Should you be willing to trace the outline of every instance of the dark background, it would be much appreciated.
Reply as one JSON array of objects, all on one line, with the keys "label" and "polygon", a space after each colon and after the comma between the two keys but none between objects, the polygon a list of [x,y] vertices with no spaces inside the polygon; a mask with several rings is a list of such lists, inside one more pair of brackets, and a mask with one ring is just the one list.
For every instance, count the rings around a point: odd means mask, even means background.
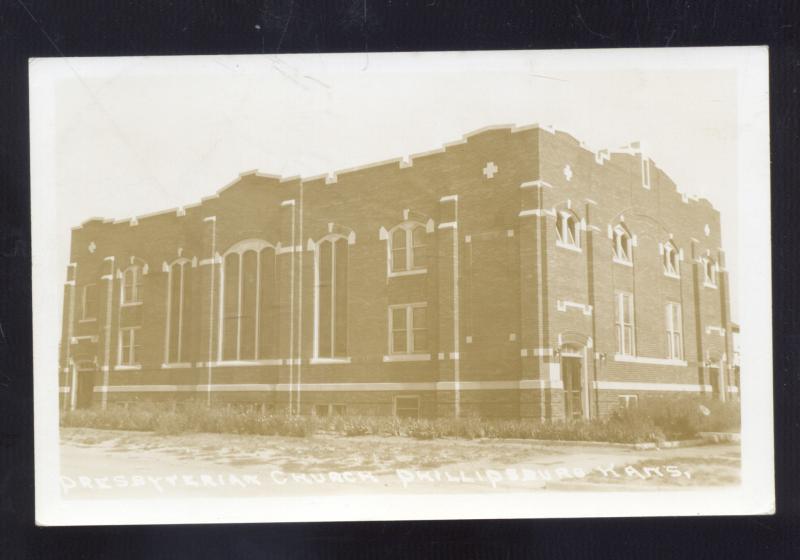
[{"label": "dark background", "polygon": [[[0,558],[210,558],[269,557],[286,558],[347,557],[527,558],[668,557],[800,557],[797,430],[800,341],[797,282],[798,260],[798,92],[800,3],[793,1],[650,1],[496,2],[454,3],[432,0],[417,5],[406,1],[281,2],[138,0],[0,0],[0,325]],[[34,525],[30,222],[27,61],[28,57],[333,52],[650,47],[767,44],[770,48],[774,363],[777,499],[778,515],[770,517],[371,523],[336,523],[214,526],[39,528]],[[769,370],[747,373],[768,379]]]}]

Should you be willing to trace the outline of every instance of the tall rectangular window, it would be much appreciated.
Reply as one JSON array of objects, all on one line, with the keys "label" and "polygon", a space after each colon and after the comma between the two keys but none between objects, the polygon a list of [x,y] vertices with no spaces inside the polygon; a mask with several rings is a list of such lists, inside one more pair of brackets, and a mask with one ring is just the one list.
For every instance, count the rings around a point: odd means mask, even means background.
[{"label": "tall rectangular window", "polygon": [[167,315],[167,347],[165,359],[165,363],[180,363],[187,360],[184,354],[185,332],[188,325],[186,319],[187,313],[186,304],[188,300],[189,278],[191,267],[187,260],[172,264],[169,268],[168,276]]},{"label": "tall rectangular window", "polygon": [[347,356],[348,280],[348,240],[343,237],[323,239],[317,246],[316,311],[316,357],[331,358],[342,358]]},{"label": "tall rectangular window", "polygon": [[405,354],[424,353],[428,351],[426,309],[426,303],[414,303],[410,304],[394,305],[389,307],[390,331],[390,354]]},{"label": "tall rectangular window", "polygon": [[239,360],[256,360],[256,335],[258,276],[258,255],[255,250],[244,251],[242,256],[241,272],[239,326]]},{"label": "tall rectangular window", "polygon": [[415,269],[425,268],[427,265],[427,252],[426,243],[428,235],[425,227],[421,226],[418,226],[411,229],[412,243],[410,262],[411,267]]},{"label": "tall rectangular window", "polygon": [[240,258],[239,253],[230,253],[225,257],[223,273],[224,277],[223,287],[223,305],[222,324],[223,328],[222,345],[222,361],[238,360],[239,332],[239,304]]},{"label": "tall rectangular window", "polygon": [[259,289],[258,355],[258,359],[273,359],[278,357],[278,342],[279,308],[278,287],[275,266],[275,252],[270,246],[260,252]]},{"label": "tall rectangular window", "polygon": [[668,358],[672,359],[683,360],[683,355],[682,321],[681,312],[681,308],[680,304],[673,302],[666,303],[666,322],[667,344],[667,354]]},{"label": "tall rectangular window", "polygon": [[394,272],[404,271],[408,269],[407,260],[407,230],[404,228],[397,228],[392,232],[391,245],[391,271]]},{"label": "tall rectangular window", "polygon": [[138,348],[137,337],[137,333],[138,327],[124,327],[120,329],[119,336],[119,365],[138,365],[137,359],[138,359],[137,353]]},{"label": "tall rectangular window", "polygon": [[635,352],[634,308],[633,295],[627,292],[617,292],[615,306],[615,323],[617,342],[617,354],[626,355],[632,356]]},{"label": "tall rectangular window", "polygon": [[97,288],[96,284],[88,284],[83,287],[82,308],[81,320],[91,320],[96,318],[97,296],[96,297]]}]

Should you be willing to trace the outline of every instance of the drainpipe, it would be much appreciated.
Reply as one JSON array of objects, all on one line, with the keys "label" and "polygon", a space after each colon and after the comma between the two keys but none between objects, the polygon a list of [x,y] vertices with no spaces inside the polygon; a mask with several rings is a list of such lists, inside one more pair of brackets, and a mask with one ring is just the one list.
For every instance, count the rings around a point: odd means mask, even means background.
[{"label": "drainpipe", "polygon": [[70,392],[69,403],[64,398],[64,409],[69,405],[70,410],[75,410],[75,404],[75,369],[72,362],[71,349],[71,343],[74,332],[74,314],[77,273],[77,264],[73,263],[67,266],[72,268],[72,279],[67,281],[69,294],[67,331],[65,341],[65,363],[69,372],[69,380]]},{"label": "drainpipe", "polygon": [[101,394],[101,408],[106,410],[107,404],[108,387],[109,381],[110,356],[112,309],[114,280],[115,260],[115,256],[104,258],[111,263],[109,274],[104,277],[108,282],[106,308],[104,351],[103,380],[103,391]]},{"label": "drainpipe", "polygon": [[460,271],[459,262],[459,242],[458,213],[458,200],[456,197],[454,207],[453,250],[453,297],[454,301],[453,318],[454,338],[453,343],[454,359],[454,414],[456,418],[460,418],[460,312],[459,289],[459,275]]},{"label": "drainpipe", "polygon": [[290,298],[289,361],[289,383],[288,407],[289,416],[294,414],[294,353],[295,323],[294,319],[295,313],[295,264],[296,242],[295,220],[296,218],[296,208],[295,199],[282,201],[281,206],[292,206],[291,220],[290,283]]},{"label": "drainpipe", "polygon": [[301,387],[302,365],[303,318],[303,257],[304,247],[302,246],[303,234],[303,183],[300,181],[299,192],[299,239],[300,247],[298,261],[298,314],[297,355],[297,367],[298,365],[296,380],[297,385],[296,396],[296,406],[297,414],[301,414]]},{"label": "drainpipe", "polygon": [[210,216],[203,219],[211,223],[212,230],[211,249],[211,268],[210,291],[209,322],[209,334],[207,364],[207,406],[211,407],[211,389],[213,370],[213,344],[214,322],[215,292],[216,268],[216,216]]}]

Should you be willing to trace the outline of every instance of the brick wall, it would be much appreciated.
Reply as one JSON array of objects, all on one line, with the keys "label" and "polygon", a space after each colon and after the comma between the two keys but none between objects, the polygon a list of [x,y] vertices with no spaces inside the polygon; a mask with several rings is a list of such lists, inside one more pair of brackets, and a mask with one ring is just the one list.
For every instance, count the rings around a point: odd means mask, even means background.
[{"label": "brick wall", "polygon": [[[716,289],[703,287],[701,258],[710,257],[724,263],[718,214],[707,201],[684,198],[665,174],[650,162],[650,188],[642,186],[642,156],[633,149],[601,161],[567,134],[533,127],[524,129],[491,128],[438,151],[303,181],[250,173],[195,206],[122,222],[92,220],[73,230],[70,275],[65,295],[60,384],[70,388],[72,363],[91,371],[96,385],[111,385],[110,393],[95,392],[96,401],[157,393],[134,390],[138,385],[183,385],[182,395],[207,384],[263,386],[252,398],[288,407],[291,386],[302,384],[358,383],[375,384],[369,391],[335,392],[336,402],[349,401],[360,410],[386,410],[396,391],[382,391],[378,384],[440,384],[439,399],[424,398],[424,414],[462,412],[501,416],[561,417],[560,352],[582,352],[587,406],[591,381],[706,385],[714,376],[709,360],[721,363],[729,348],[726,276],[723,269]],[[245,239],[259,239],[274,247],[277,291],[276,359],[263,363],[220,363],[220,289],[224,285],[223,262],[228,249]],[[329,235],[347,239],[347,360],[315,360],[315,243]],[[428,351],[412,360],[392,361],[389,355],[389,305],[425,303]],[[185,296],[183,367],[166,367],[168,265],[183,258],[192,264]],[[428,258],[425,273],[390,276],[387,262],[389,231],[408,220],[425,226]],[[634,293],[637,355],[651,362],[615,360],[614,294],[618,289]],[[681,303],[686,364],[666,363],[665,304],[667,300]],[[613,263],[608,228],[622,222],[636,238],[633,267]],[[142,305],[121,306],[122,272],[130,264],[146,265]],[[557,244],[556,219],[561,211],[573,212],[580,221],[581,250],[569,250]],[[119,368],[119,327],[138,325],[138,368]],[[658,246],[671,240],[683,252],[680,279],[664,276]],[[82,290],[89,283],[98,285],[95,320],[80,321]],[[526,379],[543,383],[540,397],[512,385]],[[242,398],[230,388],[213,392],[214,399]],[[300,411],[326,398],[304,394]],[[459,383],[472,388],[454,392]],[[504,390],[482,390],[492,384]],[[586,414],[606,411],[596,406]]]}]

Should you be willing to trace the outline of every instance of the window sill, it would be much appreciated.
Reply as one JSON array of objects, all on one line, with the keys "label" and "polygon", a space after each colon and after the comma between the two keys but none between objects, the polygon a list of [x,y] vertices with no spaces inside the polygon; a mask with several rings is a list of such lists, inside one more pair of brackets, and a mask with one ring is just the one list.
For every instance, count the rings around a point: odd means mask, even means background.
[{"label": "window sill", "polygon": [[213,362],[204,364],[207,366],[209,365],[213,367],[243,367],[252,366],[275,365],[282,365],[284,360],[278,359],[262,359],[260,360],[226,360]]},{"label": "window sill", "polygon": [[179,363],[165,363],[161,365],[161,369],[182,369],[191,368],[193,364],[185,362]]},{"label": "window sill", "polygon": [[312,365],[338,364],[351,364],[351,358],[349,357],[342,358],[320,357],[315,358],[311,358],[308,362]]},{"label": "window sill", "polygon": [[719,288],[718,287],[717,284],[707,283],[709,282],[704,282],[703,286],[706,288],[715,289]]},{"label": "window sill", "polygon": [[77,322],[82,323],[92,323],[96,322],[97,319],[95,318],[83,318],[85,319],[81,319]]},{"label": "window sill", "polygon": [[633,268],[633,264],[631,260],[624,260],[617,257],[613,257],[613,259],[612,259],[614,263]]},{"label": "window sill", "polygon": [[614,359],[616,362],[635,363],[653,365],[678,366],[686,366],[689,364],[684,360],[673,359],[665,358],[655,358],[631,355],[618,354],[614,354]]},{"label": "window sill", "polygon": [[556,246],[564,249],[579,253],[582,253],[582,249],[579,246],[567,243],[557,240],[556,242]]},{"label": "window sill", "polygon": [[431,360],[431,354],[424,354],[418,353],[416,354],[401,354],[383,355],[383,362],[406,362],[429,361]]},{"label": "window sill", "polygon": [[114,371],[137,371],[142,369],[142,368],[141,364],[128,364],[124,365],[118,365],[114,367]]},{"label": "window sill", "polygon": [[665,272],[664,271],[664,276],[670,278],[676,279],[680,279],[680,275],[675,273]]},{"label": "window sill", "polygon": [[414,269],[401,271],[389,272],[388,275],[389,278],[396,277],[410,276],[423,274],[427,274],[427,268],[421,268],[419,269]]},{"label": "window sill", "polygon": [[125,302],[120,304],[120,307],[130,307],[139,306],[143,304],[143,302],[142,301],[138,301],[136,302]]}]

